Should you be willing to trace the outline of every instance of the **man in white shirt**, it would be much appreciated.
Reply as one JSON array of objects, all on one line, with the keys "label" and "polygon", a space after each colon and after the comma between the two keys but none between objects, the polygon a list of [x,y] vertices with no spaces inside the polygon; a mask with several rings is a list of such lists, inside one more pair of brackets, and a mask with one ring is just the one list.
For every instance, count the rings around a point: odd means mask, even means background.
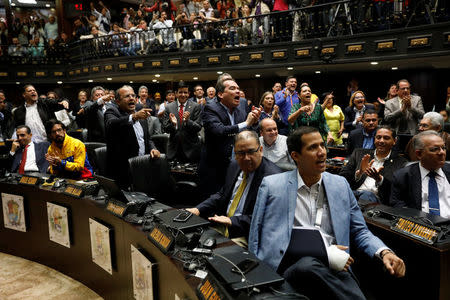
[{"label": "man in white shirt", "polygon": [[288,152],[286,141],[287,137],[283,135],[278,134],[277,124],[272,118],[266,118],[260,121],[260,132],[261,136],[259,138],[260,142],[263,147],[263,156],[279,166],[288,164],[294,167],[295,166]]},{"label": "man in white shirt", "polygon": [[27,172],[33,172],[46,173],[49,165],[45,157],[49,144],[48,142],[36,143],[32,142],[32,133],[30,128],[26,125],[22,125],[17,127],[16,131],[17,139],[13,141],[10,152],[11,168],[11,172],[16,173],[23,174]]},{"label": "man in white shirt", "polygon": [[47,141],[47,137],[44,125],[48,120],[55,118],[55,112],[60,110],[69,108],[69,103],[65,100],[58,102],[58,100],[45,99],[40,99],[36,90],[33,85],[25,85],[22,96],[25,98],[25,104],[19,107],[13,112],[14,122],[16,128],[20,125],[27,125],[33,133],[32,141],[39,142]]},{"label": "man in white shirt", "polygon": [[445,163],[446,155],[446,148],[444,142],[437,132],[430,130],[419,133],[415,137],[414,146],[419,163],[416,163],[399,170],[394,173],[390,203],[393,207],[408,207],[417,209],[432,214],[439,215],[445,218],[450,218],[450,164]]}]

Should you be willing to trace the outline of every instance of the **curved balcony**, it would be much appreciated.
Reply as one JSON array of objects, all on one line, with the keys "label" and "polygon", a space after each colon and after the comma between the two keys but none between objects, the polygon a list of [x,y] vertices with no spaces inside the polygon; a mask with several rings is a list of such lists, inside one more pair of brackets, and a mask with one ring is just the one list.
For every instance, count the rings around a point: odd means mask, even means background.
[{"label": "curved balcony", "polygon": [[[56,79],[66,82],[106,81],[107,76],[118,81],[130,80],[145,81],[149,74],[159,73],[168,75],[166,80],[190,79],[194,71],[206,80],[215,78],[217,70],[232,70],[236,77],[248,77],[249,72],[275,75],[281,67],[296,67],[304,72],[311,72],[322,69],[339,71],[348,70],[356,71],[366,69],[368,62],[375,61],[388,66],[392,62],[403,68],[450,68],[450,25],[446,11],[431,11],[425,5],[407,13],[396,9],[384,15],[389,17],[372,18],[376,7],[368,6],[363,8],[349,5],[351,1],[347,0],[284,12],[279,12],[247,18],[231,19],[201,23],[187,24],[170,27],[159,26],[157,21],[149,25],[149,29],[124,32],[97,37],[88,36],[64,49],[54,49],[39,57],[24,54],[20,56],[1,56],[0,77],[7,83],[31,80],[40,83],[54,83]],[[247,23],[247,32],[243,29]]]}]

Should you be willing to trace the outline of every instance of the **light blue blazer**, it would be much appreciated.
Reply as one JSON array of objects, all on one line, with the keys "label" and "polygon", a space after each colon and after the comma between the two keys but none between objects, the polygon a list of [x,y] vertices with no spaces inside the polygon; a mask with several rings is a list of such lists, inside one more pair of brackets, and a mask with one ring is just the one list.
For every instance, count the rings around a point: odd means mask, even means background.
[{"label": "light blue blazer", "polygon": [[[297,168],[295,170],[265,177],[260,186],[252,218],[249,239],[249,250],[262,260],[269,264],[273,269],[277,269],[289,244],[294,220],[298,187]],[[355,198],[345,178],[340,176],[324,172],[322,178],[329,206],[332,225],[335,237],[338,245],[350,246],[350,242],[372,258],[378,249],[385,246],[383,242],[369,231]]]}]

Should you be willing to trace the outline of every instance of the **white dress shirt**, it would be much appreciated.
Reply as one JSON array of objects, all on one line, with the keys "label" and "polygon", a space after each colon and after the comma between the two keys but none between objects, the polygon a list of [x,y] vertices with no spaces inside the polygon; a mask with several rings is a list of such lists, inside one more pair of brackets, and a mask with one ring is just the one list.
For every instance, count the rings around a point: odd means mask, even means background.
[{"label": "white dress shirt", "polygon": [[47,138],[44,125],[39,114],[37,107],[37,103],[33,103],[35,104],[29,105],[25,104],[26,109],[25,124],[26,125],[30,128],[33,135],[32,137],[33,141],[38,142],[43,142],[47,140]]},{"label": "white dress shirt", "polygon": [[[440,168],[435,171],[437,175],[435,177],[438,189],[439,198],[440,216],[446,218],[450,218],[450,185],[442,169]],[[421,163],[419,163],[420,174],[421,178],[422,186],[422,211],[429,213],[428,190],[429,178],[428,174],[430,171],[423,167]]]},{"label": "white dress shirt", "polygon": [[[35,147],[35,145],[33,141],[31,141],[28,145],[26,161],[25,163],[24,170],[26,172],[39,172],[39,169],[36,162]],[[12,156],[16,153],[10,152],[11,156]]]},{"label": "white dress shirt", "polygon": [[144,132],[142,126],[138,120],[137,121],[133,121],[132,119],[132,115],[130,115],[129,118],[129,122],[132,123],[133,127],[138,143],[139,147],[138,156],[146,155],[145,154],[145,149]]},{"label": "white dress shirt", "polygon": [[[361,186],[356,190],[361,191],[369,191],[373,193],[378,197],[378,188],[382,183],[384,178],[377,184],[376,180],[369,176],[367,176],[365,180]],[[381,159],[377,158],[377,154],[375,149],[374,156],[374,162],[371,167],[378,169],[384,165],[384,162],[390,158],[391,152],[385,157]]]}]

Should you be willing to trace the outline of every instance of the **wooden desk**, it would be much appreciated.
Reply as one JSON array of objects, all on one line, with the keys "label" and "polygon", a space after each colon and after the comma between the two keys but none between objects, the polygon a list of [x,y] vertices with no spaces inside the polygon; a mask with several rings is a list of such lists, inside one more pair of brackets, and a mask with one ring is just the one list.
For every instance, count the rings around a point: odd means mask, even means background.
[{"label": "wooden desk", "polygon": [[[377,236],[401,258],[403,259],[406,265],[406,276],[401,279],[388,278],[391,276],[379,271],[379,266],[373,266],[366,265],[363,267],[365,271],[363,275],[358,274],[359,279],[366,282],[363,285],[378,295],[377,299],[424,299],[431,300],[433,299],[446,300],[450,299],[450,242],[445,244],[430,245],[391,230],[385,219],[367,217],[366,215],[365,220],[370,230]],[[368,267],[373,271],[367,273]],[[372,285],[376,282],[376,286]]]}]

